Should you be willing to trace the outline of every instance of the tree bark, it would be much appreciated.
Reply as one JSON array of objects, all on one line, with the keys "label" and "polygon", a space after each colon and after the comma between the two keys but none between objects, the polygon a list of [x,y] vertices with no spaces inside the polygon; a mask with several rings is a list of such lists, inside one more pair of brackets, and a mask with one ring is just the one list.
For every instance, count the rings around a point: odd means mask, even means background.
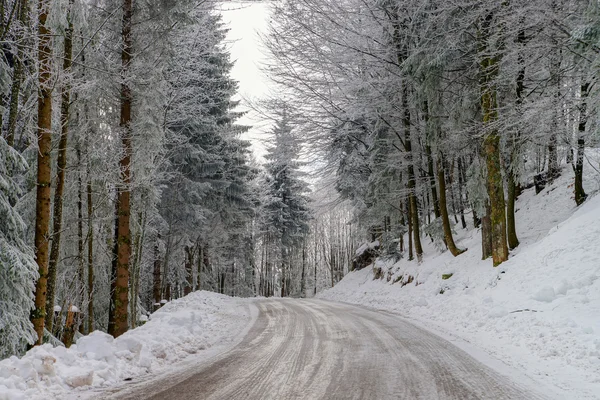
[{"label": "tree bark", "polygon": [[465,206],[464,208],[465,201],[463,201],[463,188],[464,182],[462,172],[462,158],[459,156],[457,160],[458,187],[459,203],[459,212],[460,212],[462,228],[467,230],[467,225],[465,217]]},{"label": "tree bark", "polygon": [[192,292],[193,282],[193,248],[189,246],[185,246],[186,258],[185,268],[186,276],[186,285],[184,288],[184,295],[188,295]]},{"label": "tree bark", "polygon": [[92,187],[91,176],[88,165],[87,178],[87,210],[88,232],[88,263],[87,267],[88,277],[88,291],[87,289],[88,297],[88,332],[94,332],[94,270],[93,247],[94,240],[93,221],[93,210]]},{"label": "tree bark", "polygon": [[[69,127],[71,92],[70,78],[72,62],[73,34],[73,24],[71,18],[71,10],[74,0],[69,0],[69,10],[67,14],[68,27],[65,30],[63,68],[63,77],[64,81],[61,93],[61,113],[60,117],[61,125],[61,131],[58,148],[57,169],[56,187],[54,193],[53,228],[52,241],[49,259],[47,290],[47,309],[53,308],[55,300],[56,281],[58,264],[60,253],[63,205],[63,196],[66,176],[67,150]],[[49,331],[52,331],[53,318],[52,313],[47,313],[45,322]]]},{"label": "tree bark", "polygon": [[580,206],[586,200],[587,196],[583,187],[583,165],[585,146],[585,139],[587,120],[588,119],[587,112],[587,100],[589,88],[589,83],[586,82],[581,85],[581,94],[580,117],[578,128],[577,153],[576,164],[574,168],[575,176],[574,193],[577,206]]},{"label": "tree bark", "polygon": [[123,0],[122,40],[123,46],[121,55],[122,71],[120,123],[123,154],[120,161],[121,177],[121,187],[118,188],[116,205],[117,209],[117,225],[113,258],[116,260],[116,276],[112,286],[111,306],[110,308],[108,333],[115,337],[120,336],[128,330],[129,277],[129,266],[131,254],[130,209],[130,194],[131,172],[130,167],[132,155],[131,126],[132,91],[128,83],[130,66],[132,58],[132,26],[133,0]]},{"label": "tree bark", "polygon": [[405,141],[404,146],[407,154],[408,170],[409,207],[409,216],[411,221],[415,251],[418,263],[422,262],[423,251],[420,236],[420,226],[417,200],[415,191],[416,189],[416,181],[413,161],[412,146],[410,134],[411,119],[410,112],[408,105],[408,89],[405,84],[403,91],[403,104],[404,112],[403,123],[405,132]]},{"label": "tree bark", "polygon": [[449,251],[455,257],[465,252],[467,249],[458,249],[454,241],[450,224],[447,206],[446,193],[446,189],[444,165],[444,160],[441,151],[437,165],[439,192],[440,209],[443,228],[445,241]]},{"label": "tree bark", "polygon": [[301,296],[302,298],[306,297],[305,293],[306,289],[305,279],[306,273],[306,237],[303,242],[302,253],[302,263],[301,284]]},{"label": "tree bark", "polygon": [[497,102],[497,91],[494,81],[498,73],[498,61],[496,57],[491,55],[488,47],[489,31],[493,16],[489,13],[483,24],[481,47],[482,58],[480,66],[481,70],[481,105],[485,132],[484,143],[484,151],[487,168],[487,187],[491,210],[490,215],[493,265],[497,266],[508,259],[508,251],[503,177],[501,171],[500,148],[500,136],[497,129],[494,125],[498,119]]},{"label": "tree bark", "polygon": [[485,215],[481,219],[482,244],[482,260],[487,259],[492,256],[492,246],[491,219],[490,215],[491,211],[490,209],[489,202],[486,202],[486,211]]},{"label": "tree bark", "polygon": [[39,39],[38,50],[39,73],[37,139],[38,137],[36,209],[35,236],[35,257],[38,265],[39,277],[36,283],[35,294],[35,307],[31,314],[31,318],[37,337],[36,345],[41,345],[43,340],[44,322],[47,310],[46,305],[48,269],[49,230],[51,199],[51,165],[52,131],[52,47],[51,39],[52,35],[47,24],[50,2],[46,0],[40,0],[38,4],[38,35]]},{"label": "tree bark", "polygon": [[[86,284],[85,283],[85,257],[84,242],[85,240],[83,232],[83,192],[84,190],[83,185],[82,172],[79,170],[78,177],[78,202],[77,200],[78,218],[77,224],[78,230],[78,265],[77,276],[78,280],[77,293],[78,304],[82,307],[80,312],[82,312],[85,299]],[[78,320],[80,333],[85,334],[85,325],[83,319]],[[81,151],[78,144],[77,149],[77,156],[79,165],[81,165],[82,160]]]},{"label": "tree bark", "polygon": [[18,46],[17,55],[13,71],[13,77],[11,89],[11,98],[9,112],[9,117],[7,137],[7,143],[12,147],[14,147],[14,140],[19,107],[19,102],[20,92],[23,76],[25,49],[25,45],[24,41],[26,36],[25,28],[29,26],[29,5],[28,0],[21,0],[20,3],[19,17],[20,27],[22,33],[18,39]]},{"label": "tree bark", "polygon": [[[507,190],[508,194],[507,199],[507,237],[509,249],[512,250],[519,246],[519,242],[516,231],[515,212],[517,177],[515,171],[517,167],[517,157],[519,153],[518,149],[520,145],[519,141],[521,136],[518,127],[517,130],[512,136],[512,145],[511,164],[508,169],[507,174],[508,175]],[[520,111],[523,99],[525,71],[523,54],[519,54],[518,59],[520,65],[522,66],[517,76],[516,84],[517,107]],[[521,44],[525,42],[525,32],[521,29],[518,35],[517,42]]]},{"label": "tree bark", "polygon": [[61,340],[67,349],[72,345],[75,332],[76,323],[75,318],[77,313],[73,312],[72,305],[73,304],[69,304],[68,307],[65,325],[63,331]]}]

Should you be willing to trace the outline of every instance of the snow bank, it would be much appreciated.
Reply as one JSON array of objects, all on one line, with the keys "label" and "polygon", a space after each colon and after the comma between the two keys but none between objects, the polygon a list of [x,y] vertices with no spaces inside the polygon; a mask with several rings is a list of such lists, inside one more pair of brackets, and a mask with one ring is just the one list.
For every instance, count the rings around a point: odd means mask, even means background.
[{"label": "snow bank", "polygon": [[49,399],[63,399],[68,392],[76,389],[114,385],[132,377],[157,371],[216,344],[231,341],[241,332],[251,319],[247,300],[233,298],[209,292],[194,292],[186,297],[170,302],[153,314],[148,322],[116,339],[105,333],[97,331],[81,338],[71,348],[53,347],[48,344],[34,348],[21,358],[13,357],[0,361],[0,400]]},{"label": "snow bank", "polygon": [[[600,195],[591,198],[576,211],[572,197],[572,173],[566,169],[558,181],[536,196],[532,188],[522,194],[517,205],[517,226],[521,244],[508,261],[493,269],[490,260],[481,261],[481,241],[479,230],[462,230],[457,226],[459,246],[470,250],[455,259],[447,251],[441,254],[427,242],[423,265],[403,260],[395,264],[376,264],[384,272],[382,280],[373,280],[373,267],[351,273],[335,287],[320,294],[321,298],[366,305],[398,312],[418,321],[448,337],[456,335],[498,359],[549,387],[562,398],[579,399],[600,399]],[[597,180],[589,178],[586,183],[588,193],[597,188]]]}]

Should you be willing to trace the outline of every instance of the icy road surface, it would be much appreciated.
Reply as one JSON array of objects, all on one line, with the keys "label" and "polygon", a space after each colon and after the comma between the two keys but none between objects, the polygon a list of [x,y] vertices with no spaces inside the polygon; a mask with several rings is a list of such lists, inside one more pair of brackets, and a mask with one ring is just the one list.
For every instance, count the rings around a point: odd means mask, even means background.
[{"label": "icy road surface", "polygon": [[424,399],[428,400],[439,399],[522,399],[533,400],[542,398],[479,362],[449,342],[396,316],[355,306],[316,300],[270,299],[256,301],[259,312],[258,318],[241,343],[185,374],[123,389],[112,394],[112,399],[192,400],[217,399],[221,400],[242,399]]}]

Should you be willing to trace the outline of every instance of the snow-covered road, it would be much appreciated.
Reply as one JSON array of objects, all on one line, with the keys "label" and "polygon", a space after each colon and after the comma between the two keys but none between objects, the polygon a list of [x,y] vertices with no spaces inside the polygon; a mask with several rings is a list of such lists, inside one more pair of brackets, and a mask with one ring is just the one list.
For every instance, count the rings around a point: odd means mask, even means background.
[{"label": "snow-covered road", "polygon": [[318,300],[271,299],[255,301],[260,313],[255,323],[240,344],[202,364],[193,371],[143,384],[133,384],[113,393],[111,399],[224,399],[443,399],[539,399],[543,398],[486,366],[449,342],[392,314],[349,305]]}]

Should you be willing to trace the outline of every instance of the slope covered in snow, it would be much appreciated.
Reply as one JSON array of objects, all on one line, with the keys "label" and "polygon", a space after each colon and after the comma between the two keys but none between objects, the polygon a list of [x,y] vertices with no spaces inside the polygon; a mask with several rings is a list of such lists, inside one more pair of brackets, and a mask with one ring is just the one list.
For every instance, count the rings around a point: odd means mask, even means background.
[{"label": "slope covered in snow", "polygon": [[[470,250],[455,259],[447,252],[442,253],[427,242],[423,264],[401,260],[395,264],[378,260],[374,266],[349,274],[335,287],[320,294],[321,298],[360,304],[393,311],[424,324],[447,337],[456,336],[553,389],[559,398],[580,399],[599,399],[600,393],[600,196],[593,197],[576,210],[572,196],[572,172],[565,170],[556,183],[536,196],[533,189],[525,191],[518,200],[517,226],[521,244],[501,266],[493,268],[490,260],[482,261],[480,232],[474,229],[464,230],[456,227],[459,246]],[[597,179],[588,176],[586,187],[589,193],[598,188]]]},{"label": "slope covered in snow", "polygon": [[71,348],[53,347],[49,344],[34,348],[20,359],[13,357],[0,361],[0,400],[51,399],[62,399],[76,391],[115,385],[129,378],[152,373],[159,373],[174,364],[190,358],[203,356],[197,352],[218,345],[232,343],[252,320],[249,301],[203,291],[193,293],[183,298],[170,302],[153,314],[147,323],[115,339],[105,333],[97,331],[81,338]]}]

